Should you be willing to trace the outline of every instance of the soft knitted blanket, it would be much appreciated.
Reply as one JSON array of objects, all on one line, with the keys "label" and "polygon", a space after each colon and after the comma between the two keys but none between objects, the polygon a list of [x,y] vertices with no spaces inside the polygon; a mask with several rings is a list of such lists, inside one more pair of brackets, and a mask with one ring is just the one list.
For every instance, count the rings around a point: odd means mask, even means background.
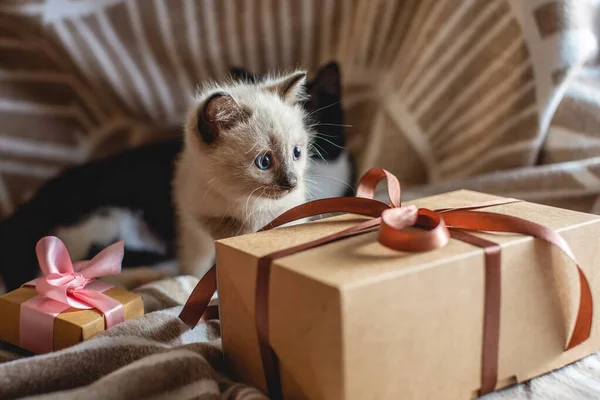
[{"label": "soft knitted blanket", "polygon": [[[178,318],[181,307],[197,282],[196,278],[184,276],[146,284],[135,290],[144,297],[146,315],[139,319],[128,321],[76,346],[47,355],[27,356],[14,349],[0,348],[0,398],[73,399],[222,399],[253,400],[268,399],[259,391],[229,379],[222,355],[219,321],[209,321],[190,331]],[[600,356],[594,355],[558,371],[486,396],[483,400],[526,399],[600,399]]]},{"label": "soft knitted blanket", "polygon": [[30,396],[34,398],[52,399],[56,398],[115,399],[221,399],[262,399],[267,398],[256,390],[228,380],[225,373],[221,354],[219,321],[210,321],[190,331],[178,318],[179,309],[198,280],[191,277],[179,277],[142,286],[136,291],[143,296],[146,312],[144,317],[121,324],[89,340],[71,348],[45,355],[27,356],[12,348],[0,349],[0,398],[17,398]]}]

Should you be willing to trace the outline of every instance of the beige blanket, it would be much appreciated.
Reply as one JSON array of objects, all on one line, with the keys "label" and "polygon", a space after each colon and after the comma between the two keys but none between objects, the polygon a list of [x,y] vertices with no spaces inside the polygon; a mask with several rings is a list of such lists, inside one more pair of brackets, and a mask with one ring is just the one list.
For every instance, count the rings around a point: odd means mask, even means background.
[{"label": "beige blanket", "polygon": [[[268,398],[258,390],[229,380],[222,356],[218,321],[210,321],[190,331],[177,317],[183,304],[198,279],[186,276],[150,283],[136,290],[143,295],[147,313],[144,317],[121,324],[77,346],[47,355],[27,357],[14,351],[0,348],[0,399],[24,397],[42,399],[200,399],[262,400]],[[573,399],[600,399],[600,356],[593,355],[559,371],[484,397],[485,400],[526,399],[534,400]]]},{"label": "beige blanket", "polygon": [[215,321],[208,322],[191,331],[177,318],[182,306],[198,279],[190,277],[180,277],[146,285],[137,291],[142,294],[147,313],[144,317],[124,323],[74,347],[46,355],[28,357],[8,349],[0,349],[0,398],[33,397],[47,399],[69,398],[78,399],[220,399],[262,399],[267,398],[256,390],[233,382],[226,377],[221,353],[219,323]]}]

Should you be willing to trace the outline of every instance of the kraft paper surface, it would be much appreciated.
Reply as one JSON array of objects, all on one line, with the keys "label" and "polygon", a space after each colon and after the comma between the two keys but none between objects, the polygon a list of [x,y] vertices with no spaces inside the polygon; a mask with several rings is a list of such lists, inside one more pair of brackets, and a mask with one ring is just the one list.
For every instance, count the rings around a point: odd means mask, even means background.
[{"label": "kraft paper surface", "polygon": [[[277,260],[273,264],[270,288],[270,342],[279,360],[285,398],[338,399],[390,398],[414,399],[431,398],[462,399],[475,397],[480,384],[481,353],[484,303],[484,255],[481,249],[457,240],[440,249],[423,253],[403,253],[391,250],[378,243],[376,232],[343,240]],[[600,313],[595,312],[591,338],[573,350],[563,352],[575,315],[579,290],[576,270],[558,248],[527,236],[508,234],[475,233],[501,245],[502,251],[502,292],[500,338],[499,381],[496,389],[532,378],[572,362],[600,349]],[[364,217],[347,215],[304,224],[217,241],[217,264],[223,345],[227,361],[237,377],[250,384],[265,388],[254,322],[254,290],[257,259],[266,254],[348,228]],[[485,210],[520,217],[556,230],[570,245],[589,280],[594,300],[600,299],[599,265],[600,259],[600,217],[524,202],[493,207]],[[499,197],[468,191],[458,191],[410,202],[418,206],[433,209],[467,205]]]}]

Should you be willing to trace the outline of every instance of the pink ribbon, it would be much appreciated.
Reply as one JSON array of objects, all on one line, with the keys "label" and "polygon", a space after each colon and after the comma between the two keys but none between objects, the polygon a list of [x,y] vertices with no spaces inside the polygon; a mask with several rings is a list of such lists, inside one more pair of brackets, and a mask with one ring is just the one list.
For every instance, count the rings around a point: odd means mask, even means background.
[{"label": "pink ribbon", "polygon": [[95,278],[119,274],[124,253],[124,242],[120,241],[104,249],[91,260],[73,263],[63,242],[57,237],[48,236],[41,239],[36,246],[36,253],[40,268],[44,276],[28,283],[24,286],[34,286],[39,295],[21,304],[20,323],[20,347],[39,354],[53,351],[54,325],[55,317],[70,308],[83,309],[96,309],[104,315],[106,329],[124,321],[124,308],[121,303],[102,293],[113,286],[97,280]]}]

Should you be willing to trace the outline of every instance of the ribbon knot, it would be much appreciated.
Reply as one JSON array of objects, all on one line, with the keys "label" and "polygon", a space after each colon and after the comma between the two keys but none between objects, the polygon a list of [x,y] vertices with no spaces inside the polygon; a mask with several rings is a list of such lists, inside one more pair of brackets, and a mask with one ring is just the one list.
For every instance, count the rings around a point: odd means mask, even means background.
[{"label": "ribbon knot", "polygon": [[41,239],[36,246],[36,253],[40,268],[44,276],[32,282],[40,295],[77,309],[97,309],[105,315],[106,327],[108,328],[124,320],[124,313],[122,304],[101,292],[100,288],[105,290],[110,286],[102,285],[93,285],[99,277],[119,274],[124,253],[124,242],[120,241],[104,249],[91,260],[73,263],[63,242],[57,237],[49,236]]},{"label": "ribbon knot", "polygon": [[70,280],[67,285],[67,293],[72,294],[74,291],[83,289],[90,281],[91,280],[87,279],[80,273],[75,272],[75,273],[70,274],[68,277]]},{"label": "ribbon knot", "polygon": [[[62,274],[64,273],[52,273],[40,279],[41,280],[45,280],[46,285],[56,288],[62,286],[66,286],[68,293],[73,293],[73,291],[84,288],[91,280],[85,278],[82,274],[77,272]],[[40,283],[39,280],[36,282]]]}]

